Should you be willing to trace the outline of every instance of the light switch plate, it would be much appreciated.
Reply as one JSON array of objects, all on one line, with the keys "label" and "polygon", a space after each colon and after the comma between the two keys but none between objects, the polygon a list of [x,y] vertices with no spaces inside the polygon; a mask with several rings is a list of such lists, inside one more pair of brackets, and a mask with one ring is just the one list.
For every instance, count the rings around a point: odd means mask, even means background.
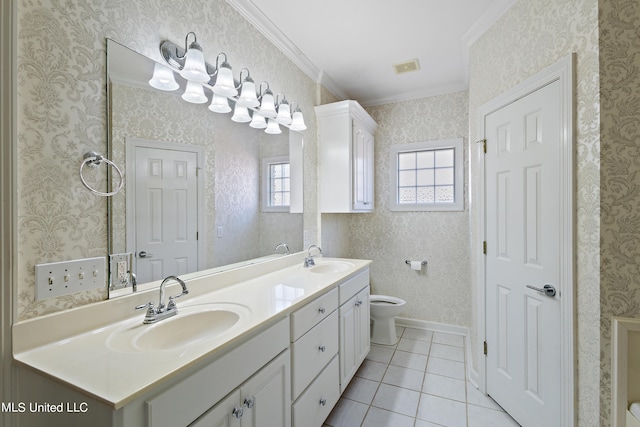
[{"label": "light switch plate", "polygon": [[36,301],[45,299],[98,288],[106,287],[106,262],[105,257],[90,258],[42,264],[35,265],[35,276],[36,280],[35,295]]}]

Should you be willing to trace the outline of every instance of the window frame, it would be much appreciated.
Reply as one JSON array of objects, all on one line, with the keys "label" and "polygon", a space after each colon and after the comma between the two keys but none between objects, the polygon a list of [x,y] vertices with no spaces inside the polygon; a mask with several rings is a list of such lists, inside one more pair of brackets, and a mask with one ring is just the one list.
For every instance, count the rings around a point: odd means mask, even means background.
[{"label": "window frame", "polygon": [[276,206],[270,205],[271,195],[271,189],[270,185],[271,181],[270,176],[270,170],[272,165],[277,164],[282,164],[286,163],[289,164],[289,194],[291,198],[291,165],[289,156],[280,156],[276,157],[267,157],[262,159],[262,212],[290,212],[291,200],[289,200],[289,205],[280,205]]},{"label": "window frame", "polygon": [[[392,145],[390,149],[390,211],[463,211],[465,206],[464,203],[464,151],[463,138],[448,139],[416,142]],[[402,204],[398,203],[398,195],[399,191],[398,184],[398,154],[425,151],[436,151],[443,149],[454,149],[454,202],[448,203],[443,202]]]}]

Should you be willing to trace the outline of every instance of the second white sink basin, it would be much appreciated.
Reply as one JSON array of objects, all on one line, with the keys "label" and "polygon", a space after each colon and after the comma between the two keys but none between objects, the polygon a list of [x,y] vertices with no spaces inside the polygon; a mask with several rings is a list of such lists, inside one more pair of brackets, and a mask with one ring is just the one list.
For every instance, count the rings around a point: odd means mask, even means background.
[{"label": "second white sink basin", "polygon": [[107,345],[114,350],[127,352],[138,351],[157,351],[177,349],[218,337],[240,326],[249,318],[250,310],[242,305],[217,303],[215,304],[203,304],[183,307],[178,307],[178,313],[174,316],[150,325],[142,324],[142,316],[139,322],[129,323],[124,327],[117,330],[109,337]]},{"label": "second white sink basin", "polygon": [[354,265],[350,263],[341,261],[319,261],[315,266],[307,268],[309,272],[324,274],[325,273],[336,273],[340,272],[345,271],[350,268],[354,267]]}]

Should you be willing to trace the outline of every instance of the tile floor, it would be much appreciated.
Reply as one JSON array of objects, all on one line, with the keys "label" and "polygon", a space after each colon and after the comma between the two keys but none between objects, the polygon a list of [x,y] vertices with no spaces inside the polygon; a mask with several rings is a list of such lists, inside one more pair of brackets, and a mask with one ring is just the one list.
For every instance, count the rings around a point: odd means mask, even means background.
[{"label": "tile floor", "polygon": [[326,421],[324,427],[485,427],[515,427],[520,426],[491,399],[484,395],[466,380],[465,344],[462,336],[410,328],[398,328],[399,342],[394,346],[371,345],[371,350],[363,364]]}]

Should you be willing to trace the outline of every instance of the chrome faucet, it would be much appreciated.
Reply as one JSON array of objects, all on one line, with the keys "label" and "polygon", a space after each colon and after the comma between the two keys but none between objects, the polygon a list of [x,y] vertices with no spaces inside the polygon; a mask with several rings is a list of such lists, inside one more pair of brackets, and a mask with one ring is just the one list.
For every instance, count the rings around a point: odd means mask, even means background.
[{"label": "chrome faucet", "polygon": [[[148,324],[155,323],[166,318],[176,315],[178,311],[174,299],[178,298],[189,293],[187,288],[185,282],[176,276],[170,275],[161,282],[159,293],[160,293],[158,307],[156,308],[152,302],[135,307],[136,310],[145,309],[146,307],[147,311],[143,323]],[[170,296],[168,304],[165,306],[164,302],[165,286],[171,279],[176,281],[182,286],[182,292],[179,294],[174,296]]]},{"label": "chrome faucet", "polygon": [[290,254],[290,250],[287,244],[285,243],[281,243],[275,246],[274,253],[278,253],[278,249],[283,248],[285,249],[285,252],[282,254],[288,255]]},{"label": "chrome faucet", "polygon": [[304,267],[306,268],[311,267],[315,265],[314,257],[311,253],[311,249],[316,248],[321,256],[322,252],[322,251],[320,247],[316,245],[311,245],[308,250],[308,257],[304,259]]}]

